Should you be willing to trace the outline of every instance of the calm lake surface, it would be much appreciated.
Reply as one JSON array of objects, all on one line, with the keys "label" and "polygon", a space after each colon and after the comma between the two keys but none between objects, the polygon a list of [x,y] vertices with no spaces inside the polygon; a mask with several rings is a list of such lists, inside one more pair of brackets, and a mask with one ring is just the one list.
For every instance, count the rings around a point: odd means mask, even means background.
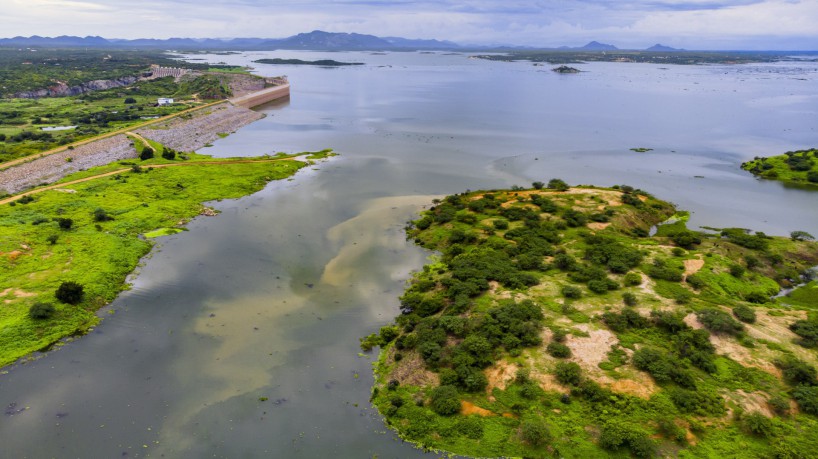
[{"label": "calm lake surface", "polygon": [[[368,403],[373,355],[359,354],[358,338],[379,329],[398,313],[398,298],[411,271],[420,269],[429,254],[404,240],[403,225],[435,197],[471,189],[505,187],[558,177],[574,184],[637,186],[693,212],[692,226],[745,227],[783,236],[796,229],[818,234],[818,193],[756,180],[738,166],[749,158],[818,146],[818,64],[809,62],[730,66],[683,66],[613,63],[576,64],[584,73],[563,76],[529,63],[491,62],[442,53],[356,53],[262,52],[189,57],[254,67],[263,76],[288,75],[293,86],[290,101],[258,108],[269,116],[200,151],[221,157],[334,148],[341,156],[298,173],[293,180],[276,182],[251,197],[216,203],[220,216],[195,220],[184,233],[163,238],[133,280],[133,288],[100,313],[105,321],[90,334],[36,361],[11,367],[0,378],[0,402],[7,408],[0,420],[2,457],[187,457],[387,458],[432,457],[396,439]],[[250,63],[262,57],[340,60],[367,65],[332,69]],[[631,152],[634,146],[654,149],[646,153]]]}]

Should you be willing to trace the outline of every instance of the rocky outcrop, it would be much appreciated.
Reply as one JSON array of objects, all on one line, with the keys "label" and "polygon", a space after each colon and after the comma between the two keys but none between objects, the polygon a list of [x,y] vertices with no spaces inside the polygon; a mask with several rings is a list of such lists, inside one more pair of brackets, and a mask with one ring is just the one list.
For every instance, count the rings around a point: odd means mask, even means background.
[{"label": "rocky outcrop", "polygon": [[116,79],[106,80],[93,80],[74,86],[69,86],[63,82],[57,82],[50,87],[38,90],[21,92],[11,95],[12,98],[23,98],[34,99],[46,97],[55,97],[74,96],[94,91],[112,89],[131,85],[137,81],[137,77],[121,77]]}]

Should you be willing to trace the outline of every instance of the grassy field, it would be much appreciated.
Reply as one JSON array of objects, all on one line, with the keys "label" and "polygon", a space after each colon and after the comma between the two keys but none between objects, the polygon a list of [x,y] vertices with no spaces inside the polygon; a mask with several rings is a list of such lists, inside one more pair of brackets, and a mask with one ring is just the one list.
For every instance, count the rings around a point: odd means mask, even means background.
[{"label": "grassy field", "polygon": [[782,181],[786,183],[818,187],[818,150],[814,149],[792,151],[781,155],[770,157],[759,157],[741,165],[742,169],[749,171],[755,175],[762,178]]},{"label": "grassy field", "polygon": [[[180,228],[186,222],[200,214],[206,201],[236,198],[258,191],[269,181],[289,177],[311,160],[326,157],[329,152],[318,152],[305,161],[294,160],[286,155],[258,158],[259,162],[246,162],[249,158],[216,160],[205,156],[190,154],[187,160],[167,160],[160,157],[146,161],[121,162],[83,172],[63,179],[67,181],[125,168],[127,172],[36,194],[0,207],[0,301],[4,302],[0,316],[0,365],[8,364],[23,356],[46,347],[64,337],[85,331],[99,321],[95,311],[115,298],[125,286],[125,276],[135,269],[140,258],[149,252],[153,242],[140,236],[155,230]],[[55,298],[55,291],[65,281],[77,282],[85,288],[82,301],[76,305],[62,303]],[[30,308],[37,303],[50,303],[56,310],[49,319],[34,319],[29,316]],[[150,168],[162,164],[185,164],[178,167]]]},{"label": "grassy field", "polygon": [[[612,189],[570,188],[555,181],[551,189],[475,191],[445,198],[414,222],[407,235],[417,243],[439,253],[413,280],[401,298],[402,313],[393,324],[361,340],[363,350],[381,345],[372,402],[402,437],[421,446],[477,457],[813,457],[818,446],[818,380],[816,376],[818,337],[814,282],[797,290],[787,298],[770,298],[818,261],[818,244],[729,228],[706,234],[686,229],[687,214],[643,192],[625,186]],[[649,237],[649,227],[660,224],[658,234]]]}]

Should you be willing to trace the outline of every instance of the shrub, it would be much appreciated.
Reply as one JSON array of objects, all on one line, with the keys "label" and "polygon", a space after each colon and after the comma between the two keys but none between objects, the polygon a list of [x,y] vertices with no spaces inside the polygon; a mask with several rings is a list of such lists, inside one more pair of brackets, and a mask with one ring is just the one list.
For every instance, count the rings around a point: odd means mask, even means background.
[{"label": "shrub", "polygon": [[724,333],[734,335],[741,333],[744,328],[742,325],[725,312],[719,309],[709,308],[711,309],[704,309],[696,313],[699,322],[703,324],[707,329],[715,333]]},{"label": "shrub", "polygon": [[55,293],[56,298],[60,301],[64,303],[76,305],[81,301],[84,294],[84,287],[76,282],[70,281],[66,281],[59,286]]},{"label": "shrub", "polygon": [[461,403],[457,389],[453,386],[449,385],[439,386],[432,390],[431,397],[431,408],[436,413],[445,416],[453,415],[459,412],[461,407]]},{"label": "shrub", "polygon": [[698,244],[702,243],[702,238],[700,233],[692,231],[687,230],[683,230],[677,232],[670,237],[677,246],[689,249]]},{"label": "shrub", "polygon": [[520,438],[526,443],[533,446],[540,446],[550,441],[551,435],[545,423],[540,420],[529,419],[522,421],[520,429]]},{"label": "shrub", "polygon": [[692,274],[686,277],[685,282],[698,291],[706,285],[705,281],[699,276],[695,274]]},{"label": "shrub", "polygon": [[581,289],[575,286],[571,285],[567,285],[561,288],[561,293],[565,298],[574,299],[580,298],[582,295]]},{"label": "shrub", "polygon": [[747,323],[755,323],[756,319],[756,315],[753,309],[745,305],[740,305],[733,308],[732,311],[734,316],[741,321]]},{"label": "shrub", "polygon": [[741,424],[742,428],[752,435],[766,438],[772,436],[773,432],[773,423],[766,417],[758,412],[754,412],[743,416],[742,415]]},{"label": "shrub", "polygon": [[814,367],[794,357],[789,356],[784,359],[775,361],[775,365],[781,369],[786,382],[794,386],[799,385],[808,385],[812,386],[817,384],[816,377],[818,373]]},{"label": "shrub", "polygon": [[564,344],[552,341],[548,344],[546,348],[546,352],[550,355],[556,358],[567,358],[571,356],[570,348]]},{"label": "shrub", "polygon": [[56,243],[58,239],[58,235],[54,234],[47,236],[46,241],[51,245],[57,244]]},{"label": "shrub", "polygon": [[482,438],[484,430],[483,425],[479,417],[475,416],[468,416],[456,423],[456,430],[461,434],[468,438],[476,440]]},{"label": "shrub", "polygon": [[99,222],[109,221],[113,220],[113,217],[107,214],[105,210],[101,208],[98,208],[94,210],[93,215],[94,221]]},{"label": "shrub", "polygon": [[629,272],[623,277],[623,282],[625,286],[636,286],[641,285],[642,281],[642,277],[640,274],[633,272]]},{"label": "shrub", "polygon": [[560,362],[556,365],[554,373],[557,380],[559,382],[566,385],[578,385],[581,380],[581,369],[578,364],[571,362]]},{"label": "shrub", "polygon": [[509,225],[509,221],[502,219],[498,219],[493,221],[493,225],[495,229],[500,230],[504,230],[508,229]]},{"label": "shrub", "polygon": [[140,159],[142,160],[146,160],[150,159],[154,157],[154,151],[151,147],[147,146],[144,146],[141,150],[140,155]]},{"label": "shrub", "polygon": [[557,178],[553,178],[547,183],[547,188],[552,189],[558,191],[566,191],[570,188],[566,182],[562,180]]},{"label": "shrub", "polygon": [[600,435],[599,446],[608,450],[616,450],[622,447],[627,447],[634,456],[639,457],[652,457],[655,453],[655,444],[650,438],[647,433],[636,427],[619,422],[613,421],[609,421],[603,427]]},{"label": "shrub", "polygon": [[162,158],[166,159],[167,160],[174,160],[176,156],[176,154],[175,150],[165,147],[163,150],[162,154]]},{"label": "shrub", "polygon": [[66,230],[68,230],[72,228],[73,224],[73,220],[69,218],[62,218],[62,217],[57,219],[58,225],[61,229]]},{"label": "shrub", "polygon": [[736,278],[740,278],[744,275],[745,271],[745,269],[743,266],[736,264],[730,266],[729,271],[732,276]]},{"label": "shrub", "polygon": [[796,342],[803,347],[812,348],[818,346],[818,321],[799,320],[790,325],[789,329],[801,338]]},{"label": "shrub", "polygon": [[32,319],[38,320],[47,319],[51,317],[55,313],[55,308],[53,304],[49,303],[37,302],[30,307],[28,315]]},{"label": "shrub", "polygon": [[638,301],[636,295],[630,292],[626,292],[622,294],[624,304],[627,306],[634,306],[638,304]]},{"label": "shrub", "polygon": [[793,397],[798,404],[799,408],[802,412],[814,415],[818,415],[818,387],[801,385],[796,388],[793,392]]},{"label": "shrub", "polygon": [[126,97],[124,101],[125,104],[134,104],[137,102],[135,98],[131,97]]}]

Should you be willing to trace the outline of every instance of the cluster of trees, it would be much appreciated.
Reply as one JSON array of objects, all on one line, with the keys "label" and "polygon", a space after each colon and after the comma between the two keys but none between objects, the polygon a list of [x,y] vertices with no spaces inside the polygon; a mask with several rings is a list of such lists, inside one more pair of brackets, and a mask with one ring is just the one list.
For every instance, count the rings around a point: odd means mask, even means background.
[{"label": "cluster of trees", "polygon": [[54,140],[53,136],[50,132],[24,130],[16,134],[8,136],[4,134],[0,134],[0,141],[16,142],[35,141],[50,142]]},{"label": "cluster of trees", "polygon": [[[80,303],[84,296],[84,287],[79,283],[72,281],[66,281],[61,283],[55,292],[56,299],[65,304],[76,305]],[[35,302],[29,309],[28,316],[34,320],[45,320],[51,318],[57,311],[55,307],[52,303],[44,302]]]}]

